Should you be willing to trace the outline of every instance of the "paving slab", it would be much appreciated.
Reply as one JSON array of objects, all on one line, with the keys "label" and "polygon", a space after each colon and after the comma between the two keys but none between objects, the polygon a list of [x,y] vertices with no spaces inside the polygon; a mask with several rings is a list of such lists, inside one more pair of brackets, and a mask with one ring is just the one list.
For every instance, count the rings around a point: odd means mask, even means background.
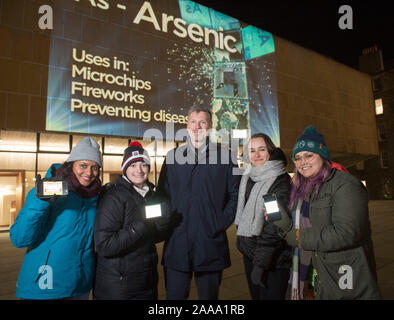
[{"label": "paving slab", "polygon": [[[377,265],[378,282],[382,295],[384,299],[394,300],[394,201],[370,201],[369,205],[372,235]],[[232,261],[232,266],[224,271],[219,296],[221,300],[250,300],[243,264],[242,256],[236,248],[236,229],[234,225],[227,230],[230,247],[230,253]],[[10,300],[15,299],[15,290],[16,282],[20,267],[23,260],[25,249],[19,249],[12,246],[8,232],[0,232],[0,300]],[[158,289],[159,295],[159,299],[165,299],[165,291],[162,265],[159,265],[159,284]],[[189,299],[194,300],[198,298],[195,283],[193,278]],[[160,260],[161,258],[163,244],[161,242],[157,247]]]}]

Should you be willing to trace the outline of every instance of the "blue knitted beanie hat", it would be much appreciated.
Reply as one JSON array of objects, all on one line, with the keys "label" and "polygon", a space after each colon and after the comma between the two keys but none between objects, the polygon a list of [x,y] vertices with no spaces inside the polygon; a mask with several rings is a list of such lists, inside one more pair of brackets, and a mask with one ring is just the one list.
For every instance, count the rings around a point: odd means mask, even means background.
[{"label": "blue knitted beanie hat", "polygon": [[329,152],[324,140],[324,136],[319,132],[317,130],[314,126],[308,126],[300,137],[296,141],[296,143],[293,149],[292,158],[294,159],[296,154],[302,151],[308,151],[313,152],[318,154],[325,159],[330,160]]}]

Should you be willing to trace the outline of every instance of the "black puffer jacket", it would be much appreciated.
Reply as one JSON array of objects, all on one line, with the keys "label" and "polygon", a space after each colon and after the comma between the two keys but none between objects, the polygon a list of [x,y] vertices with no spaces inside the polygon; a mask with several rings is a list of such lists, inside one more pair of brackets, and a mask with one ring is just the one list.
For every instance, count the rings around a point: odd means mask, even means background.
[{"label": "black puffer jacket", "polygon": [[[237,246],[238,250],[252,260],[254,265],[264,268],[266,270],[274,270],[278,268],[290,268],[292,256],[292,249],[282,237],[278,235],[278,227],[273,223],[269,223],[265,222],[261,236],[246,237],[242,236],[237,236]],[[269,189],[268,193],[275,193],[279,204],[283,208],[287,208],[288,203],[290,196],[290,176],[286,173],[277,177],[276,179]],[[247,188],[250,194],[251,186],[249,185]],[[253,181],[249,179],[248,184],[253,183]],[[248,199],[248,192],[246,192],[246,196]]]},{"label": "black puffer jacket", "polygon": [[157,299],[157,268],[158,258],[155,243],[165,240],[169,235],[170,231],[169,224],[154,222],[147,222],[143,220],[143,209],[146,202],[154,201],[155,197],[152,184],[149,184],[150,189],[144,198],[134,189],[133,185],[120,176],[119,176],[115,184],[108,189],[102,196],[98,204],[94,228],[94,238],[97,255],[97,263],[94,290],[94,299]]}]

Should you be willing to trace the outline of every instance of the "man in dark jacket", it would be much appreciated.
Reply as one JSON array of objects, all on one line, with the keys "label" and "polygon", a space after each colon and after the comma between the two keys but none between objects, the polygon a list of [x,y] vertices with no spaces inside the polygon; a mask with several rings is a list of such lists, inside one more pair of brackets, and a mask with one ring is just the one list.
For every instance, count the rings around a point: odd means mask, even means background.
[{"label": "man in dark jacket", "polygon": [[188,299],[190,284],[193,273],[195,277],[199,299],[218,299],[219,289],[223,270],[231,265],[226,230],[234,221],[237,205],[237,198],[240,176],[236,174],[237,165],[233,163],[229,149],[209,142],[209,131],[212,127],[211,111],[198,107],[194,107],[189,110],[189,117],[187,127],[189,137],[186,145],[169,151],[161,171],[157,191],[169,197],[171,205],[171,210],[176,212],[182,216],[182,221],[175,229],[169,240],[165,243],[163,251],[163,263],[165,271],[167,299]]}]

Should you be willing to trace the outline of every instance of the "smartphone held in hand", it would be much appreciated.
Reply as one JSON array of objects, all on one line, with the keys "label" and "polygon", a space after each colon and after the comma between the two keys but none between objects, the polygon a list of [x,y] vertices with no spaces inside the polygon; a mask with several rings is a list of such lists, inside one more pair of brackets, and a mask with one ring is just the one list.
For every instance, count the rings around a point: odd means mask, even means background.
[{"label": "smartphone held in hand", "polygon": [[68,195],[68,185],[66,181],[59,179],[55,178],[43,179],[42,180],[40,175],[38,175],[36,181],[36,196],[41,199],[48,199],[55,196],[58,197],[64,197]]},{"label": "smartphone held in hand", "polygon": [[145,219],[152,219],[159,218],[165,216],[165,208],[163,204],[161,203],[157,203],[159,204],[150,204],[145,206],[144,215],[145,213]]},{"label": "smartphone held in hand", "polygon": [[278,204],[275,194],[269,194],[264,196],[263,197],[264,201],[264,205],[268,219],[268,222],[276,221],[281,219],[281,215]]}]

